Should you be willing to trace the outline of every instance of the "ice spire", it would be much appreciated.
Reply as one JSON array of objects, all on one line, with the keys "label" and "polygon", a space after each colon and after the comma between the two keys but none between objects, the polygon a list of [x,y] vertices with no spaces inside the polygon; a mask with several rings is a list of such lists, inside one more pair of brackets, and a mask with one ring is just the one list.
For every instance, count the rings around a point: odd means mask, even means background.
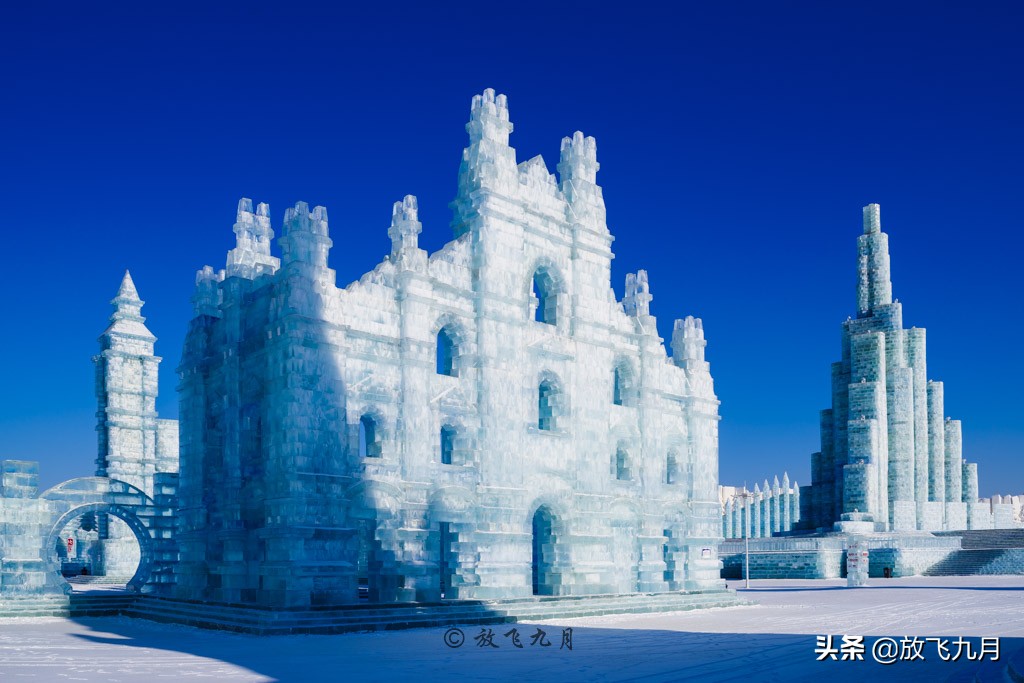
[{"label": "ice spire", "polygon": [[119,320],[130,320],[144,323],[145,318],[141,316],[141,308],[144,303],[140,298],[129,271],[126,269],[116,297],[110,303],[116,308],[110,318],[111,322],[115,322]]},{"label": "ice spire", "polygon": [[864,233],[858,239],[858,317],[868,317],[876,307],[892,304],[892,288],[890,276],[890,263],[887,234],[881,231],[880,208],[879,204],[869,204],[863,208],[863,219]]},{"label": "ice spire", "polygon": [[115,308],[110,318],[110,323],[101,338],[114,339],[134,338],[147,340],[151,345],[156,339],[144,324],[145,319],[141,314],[141,309],[144,303],[140,298],[130,273],[126,270],[116,296],[110,303]]}]

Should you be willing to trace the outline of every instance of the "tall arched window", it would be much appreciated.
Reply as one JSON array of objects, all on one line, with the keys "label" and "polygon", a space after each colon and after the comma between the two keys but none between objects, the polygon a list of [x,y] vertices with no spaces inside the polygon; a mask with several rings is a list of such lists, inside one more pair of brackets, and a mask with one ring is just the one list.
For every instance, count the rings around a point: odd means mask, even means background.
[{"label": "tall arched window", "polygon": [[381,451],[378,432],[376,422],[372,416],[368,415],[364,415],[360,417],[359,428],[359,453],[360,457],[380,457]]},{"label": "tall arched window", "polygon": [[616,362],[613,373],[613,401],[614,405],[629,406],[635,405],[636,392],[634,385],[633,372],[628,360],[621,359]]},{"label": "tall arched window", "polygon": [[666,459],[666,473],[665,484],[674,484],[679,483],[679,468],[678,455],[675,449],[670,449],[667,454]]},{"label": "tall arched window", "polygon": [[442,464],[453,464],[453,457],[456,433],[455,427],[446,425],[441,428],[440,437],[440,455]]},{"label": "tall arched window", "polygon": [[436,371],[438,375],[456,376],[456,371],[454,359],[455,353],[455,346],[453,337],[447,327],[443,327],[438,333],[436,343]]},{"label": "tall arched window", "polygon": [[538,429],[546,431],[555,430],[556,414],[555,410],[557,402],[556,398],[557,390],[553,381],[546,379],[541,382],[538,389]]},{"label": "tall arched window", "polygon": [[625,481],[631,479],[631,475],[629,467],[629,457],[625,447],[619,446],[616,451],[614,461],[615,476],[617,480]]},{"label": "tall arched window", "polygon": [[556,326],[558,312],[557,283],[549,268],[541,267],[534,272],[532,280],[532,293],[537,301],[537,307],[533,316],[536,321]]}]

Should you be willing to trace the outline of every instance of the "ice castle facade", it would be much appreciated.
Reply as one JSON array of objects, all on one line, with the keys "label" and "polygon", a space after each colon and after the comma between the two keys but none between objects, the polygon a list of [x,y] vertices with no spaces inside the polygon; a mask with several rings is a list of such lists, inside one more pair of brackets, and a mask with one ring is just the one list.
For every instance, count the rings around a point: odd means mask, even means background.
[{"label": "ice castle facade", "polygon": [[378,602],[721,589],[717,547],[723,536],[718,490],[718,408],[699,318],[676,319],[668,354],[650,310],[652,296],[645,271],[628,275],[622,301],[611,290],[612,237],[607,225],[594,139],[578,132],[562,140],[557,178],[539,156],[518,164],[509,140],[512,128],[506,98],[489,89],[473,99],[452,214],[454,239],[433,255],[420,248],[416,197],[395,202],[390,226],[391,254],[362,278],[340,289],[327,262],[332,243],[326,209],[299,203],[287,210],[277,243],[281,257],[270,255],[274,235],[268,206],[241,199],[225,270],[207,267],[197,273],[194,309],[179,370],[181,460],[176,595],[181,598],[285,607],[356,602],[362,591]]}]

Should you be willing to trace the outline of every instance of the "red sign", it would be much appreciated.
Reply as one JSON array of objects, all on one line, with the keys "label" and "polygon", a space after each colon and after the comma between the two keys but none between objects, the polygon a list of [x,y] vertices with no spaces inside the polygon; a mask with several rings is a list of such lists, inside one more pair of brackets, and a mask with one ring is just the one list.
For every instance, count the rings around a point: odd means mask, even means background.
[{"label": "red sign", "polygon": [[69,555],[72,552],[74,544],[74,539],[72,538],[68,538],[67,541],[67,547]]}]

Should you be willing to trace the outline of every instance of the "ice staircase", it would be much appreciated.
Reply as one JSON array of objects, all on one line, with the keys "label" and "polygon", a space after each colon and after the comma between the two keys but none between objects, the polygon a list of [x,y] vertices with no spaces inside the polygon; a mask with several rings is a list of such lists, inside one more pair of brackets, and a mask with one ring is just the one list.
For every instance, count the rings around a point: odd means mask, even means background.
[{"label": "ice staircase", "polygon": [[100,616],[114,616],[126,613],[139,596],[135,593],[124,591],[105,591],[92,593],[74,593],[67,595],[38,596],[26,598],[0,600],[0,617],[44,617],[49,616],[70,618]]},{"label": "ice staircase", "polygon": [[489,601],[458,601],[437,603],[383,604],[366,604],[320,608],[276,610],[244,606],[195,602],[148,596],[141,597],[123,611],[126,616],[206,628],[264,635],[295,634],[323,634],[362,631],[389,630],[456,625],[481,625],[612,614],[665,612],[747,604],[732,591],[607,595],[572,597],[542,597]]},{"label": "ice staircase", "polygon": [[947,678],[945,683],[1024,683],[1024,646],[1019,646],[1019,640],[1015,639],[1018,644],[1015,649],[1008,652],[1005,649],[1006,640],[1001,646],[1000,661],[983,661],[972,667],[968,667]]},{"label": "ice staircase", "polygon": [[110,586],[114,586],[125,587],[132,577],[104,576],[81,575],[66,578],[67,582],[74,587],[99,586],[105,587]]},{"label": "ice staircase", "polygon": [[962,549],[953,553],[948,557],[923,572],[926,576],[974,575],[984,573],[985,567],[991,567],[1000,561],[1002,569],[1000,573],[1024,573],[1024,529],[999,529],[946,532],[936,532],[935,536],[960,537]]}]

